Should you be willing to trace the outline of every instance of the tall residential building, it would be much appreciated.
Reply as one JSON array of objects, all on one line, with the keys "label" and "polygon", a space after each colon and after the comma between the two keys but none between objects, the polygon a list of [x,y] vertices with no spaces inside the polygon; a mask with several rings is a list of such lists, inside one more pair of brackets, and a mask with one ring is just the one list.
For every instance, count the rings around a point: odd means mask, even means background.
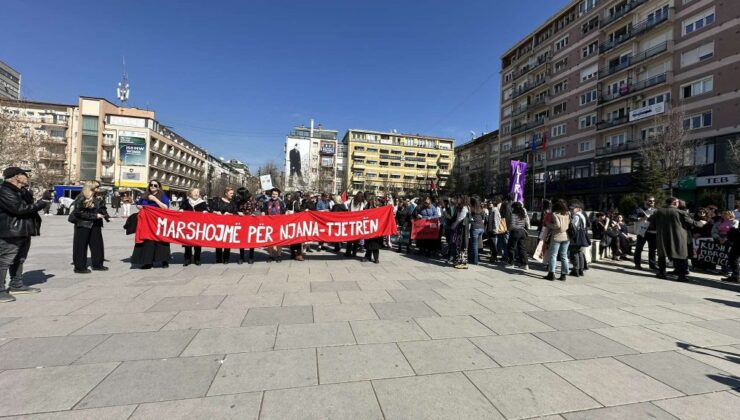
[{"label": "tall residential building", "polygon": [[[588,208],[605,208],[617,205],[621,196],[635,189],[634,173],[639,161],[639,148],[663,129],[661,121],[667,115],[680,115],[691,139],[700,140],[700,146],[687,152],[687,163],[697,166],[695,184],[724,189],[728,202],[734,199],[738,179],[732,173],[727,140],[739,137],[740,80],[737,76],[740,54],[737,32],[740,28],[740,2],[715,0],[574,0],[502,55],[500,134],[501,171],[513,159],[534,158],[536,196],[541,199],[546,185],[548,195],[583,199]],[[529,157],[532,142],[539,146],[546,132],[548,136],[546,160],[542,146]],[[697,199],[697,190],[679,191],[689,202]]]},{"label": "tall residential building", "polygon": [[335,188],[336,192],[342,192],[346,191],[346,173],[348,162],[347,145],[343,143],[338,143],[337,146],[336,163],[336,167]]},{"label": "tall residential building", "polygon": [[285,160],[284,189],[291,191],[320,192],[337,193],[335,180],[336,176],[337,131],[322,128],[320,124],[315,127],[312,119],[309,127],[303,126],[296,127],[286,136],[285,147]]},{"label": "tall residential building", "polygon": [[146,188],[149,179],[157,179],[170,191],[184,193],[190,188],[205,184],[207,177],[207,152],[158,122],[153,111],[120,107],[100,98],[80,97],[73,122],[74,137],[71,157],[73,180],[100,179],[104,185],[123,187]]},{"label": "tall residential building", "polygon": [[14,164],[32,169],[32,181],[43,185],[65,182],[73,178],[71,160],[73,134],[72,123],[76,105],[7,99],[0,97],[0,129],[7,138],[0,160],[3,164]]},{"label": "tall residential building", "polygon": [[455,192],[486,196],[496,192],[496,180],[499,170],[498,139],[498,130],[482,135],[454,148],[454,163],[452,175],[452,186],[447,186]]},{"label": "tall residential building", "polygon": [[450,175],[454,158],[454,139],[413,134],[403,134],[365,130],[349,129],[341,142],[347,147],[346,181],[347,189],[354,192],[370,190],[397,193],[411,193],[429,190],[432,184],[444,187]]},{"label": "tall residential building", "polygon": [[21,77],[20,73],[2,61],[0,59],[0,98],[7,98],[16,100],[20,99]]}]

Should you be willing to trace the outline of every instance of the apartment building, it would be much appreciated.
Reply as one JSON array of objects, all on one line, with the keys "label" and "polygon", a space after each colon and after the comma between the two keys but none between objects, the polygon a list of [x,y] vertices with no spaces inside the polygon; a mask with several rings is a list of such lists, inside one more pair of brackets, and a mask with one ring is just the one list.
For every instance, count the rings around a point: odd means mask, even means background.
[{"label": "apartment building", "polygon": [[342,140],[347,149],[345,184],[348,190],[353,192],[370,190],[397,193],[416,193],[429,190],[433,184],[439,188],[444,188],[450,175],[454,159],[454,139],[439,137],[366,130],[349,129]]},{"label": "apartment building", "polygon": [[171,192],[185,193],[190,188],[204,184],[207,178],[207,152],[156,120],[154,111],[120,107],[102,98],[80,97],[73,122],[73,146],[71,154],[72,180],[99,179],[105,185],[128,188],[146,188],[149,179],[157,179]]},{"label": "apartment building", "polygon": [[21,79],[21,74],[7,64],[0,60],[0,98],[4,98],[17,100],[20,99]]},{"label": "apartment building", "polygon": [[337,137],[338,131],[322,128],[321,125],[315,126],[312,119],[309,126],[297,126],[286,136],[285,147],[285,183],[284,188],[290,191],[321,192],[336,193],[337,159]]},{"label": "apartment building", "polygon": [[[583,199],[589,208],[606,208],[616,205],[621,196],[635,189],[634,173],[639,162],[639,149],[663,128],[660,120],[670,113],[681,115],[690,138],[700,140],[700,147],[687,152],[687,163],[697,168],[695,184],[723,188],[728,201],[734,200],[737,178],[732,173],[727,151],[729,140],[740,136],[740,78],[736,77],[740,64],[740,46],[737,35],[740,25],[740,2],[712,0],[574,0],[502,55],[500,134],[501,172],[511,159],[527,160],[534,166],[535,202],[547,191],[547,195]],[[682,191],[689,201],[697,199],[697,191]],[[541,146],[547,132],[547,151]]]},{"label": "apartment building", "polygon": [[72,178],[70,160],[72,135],[72,119],[76,105],[31,101],[12,100],[0,97],[0,129],[11,142],[5,144],[6,149],[2,151],[4,157],[0,160],[4,164],[13,164],[32,169],[32,182],[44,185],[63,182]]},{"label": "apartment building", "polygon": [[498,172],[499,164],[498,145],[498,130],[482,135],[454,148],[454,161],[450,189],[456,192],[488,196],[496,191],[494,172]]}]

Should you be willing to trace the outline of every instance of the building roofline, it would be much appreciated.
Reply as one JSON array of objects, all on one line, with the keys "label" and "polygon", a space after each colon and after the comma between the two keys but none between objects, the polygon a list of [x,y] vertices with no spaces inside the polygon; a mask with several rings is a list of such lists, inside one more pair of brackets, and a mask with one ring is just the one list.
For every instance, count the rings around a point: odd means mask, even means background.
[{"label": "building roofline", "polygon": [[15,99],[0,97],[0,102],[5,103],[29,104],[33,105],[48,106],[54,106],[75,108],[78,105],[74,104],[67,104],[57,103],[38,101],[18,99]]},{"label": "building roofline", "polygon": [[494,131],[484,134],[465,143],[460,144],[455,146],[455,150],[459,149],[463,149],[467,147],[488,141],[490,139],[499,137],[499,130],[494,130]]},{"label": "building roofline", "polygon": [[523,40],[533,37],[537,33],[545,28],[556,20],[562,14],[582,0],[570,0],[567,4],[560,9],[544,22],[534,29],[525,35],[519,38],[519,40],[509,49],[504,52],[500,57],[502,59],[508,55],[512,53],[522,44]]},{"label": "building roofline", "polygon": [[350,132],[362,132],[367,133],[388,135],[397,136],[409,136],[429,139],[444,140],[448,140],[453,142],[456,140],[453,138],[427,135],[416,133],[403,133],[385,132],[372,130],[358,129],[351,128],[347,129],[347,133],[345,135]]},{"label": "building roofline", "polygon": [[2,60],[0,60],[0,64],[4,65],[5,66],[13,71],[18,74],[19,78],[21,74],[22,73],[7,63]]}]

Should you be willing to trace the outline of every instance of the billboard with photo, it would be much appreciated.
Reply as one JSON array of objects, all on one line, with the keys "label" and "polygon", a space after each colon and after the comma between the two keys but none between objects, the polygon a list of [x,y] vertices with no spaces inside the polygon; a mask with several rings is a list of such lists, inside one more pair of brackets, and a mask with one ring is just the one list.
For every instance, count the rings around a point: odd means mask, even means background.
[{"label": "billboard with photo", "polygon": [[325,141],[321,141],[320,146],[320,154],[325,155],[334,155],[336,152],[336,143],[334,142]]},{"label": "billboard with photo", "polygon": [[147,166],[146,139],[146,133],[130,132],[120,132],[118,137],[119,157],[119,165],[124,166]]},{"label": "billboard with photo", "polygon": [[304,190],[309,188],[311,184],[310,155],[310,140],[298,138],[286,138],[285,151],[285,173],[284,177],[286,190]]}]

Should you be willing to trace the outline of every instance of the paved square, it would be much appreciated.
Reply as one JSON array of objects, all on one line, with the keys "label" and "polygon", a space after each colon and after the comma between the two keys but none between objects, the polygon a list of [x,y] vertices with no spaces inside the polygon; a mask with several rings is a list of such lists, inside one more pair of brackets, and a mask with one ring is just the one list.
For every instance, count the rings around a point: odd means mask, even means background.
[{"label": "paved square", "polygon": [[381,265],[367,264],[328,252],[310,253],[304,262],[265,263],[261,249],[254,265],[213,265],[212,250],[205,250],[203,266],[181,267],[181,247],[172,246],[174,258],[169,269],[130,270],[124,261],[132,250],[132,238],[122,234],[122,220],[113,220],[104,230],[109,272],[78,275],[70,269],[71,228],[64,218],[45,217],[42,240],[34,240],[25,270],[54,275],[38,285],[43,293],[17,296],[17,302],[0,305],[0,392],[4,397],[0,416],[39,414],[42,419],[250,418],[465,419],[531,418],[544,419],[737,419],[740,412],[740,288],[712,282],[681,284],[640,275],[623,262],[618,271],[602,271],[595,262],[585,276],[552,283],[540,279],[536,262],[527,274],[499,269],[486,263],[460,271],[412,255],[381,250]]}]

